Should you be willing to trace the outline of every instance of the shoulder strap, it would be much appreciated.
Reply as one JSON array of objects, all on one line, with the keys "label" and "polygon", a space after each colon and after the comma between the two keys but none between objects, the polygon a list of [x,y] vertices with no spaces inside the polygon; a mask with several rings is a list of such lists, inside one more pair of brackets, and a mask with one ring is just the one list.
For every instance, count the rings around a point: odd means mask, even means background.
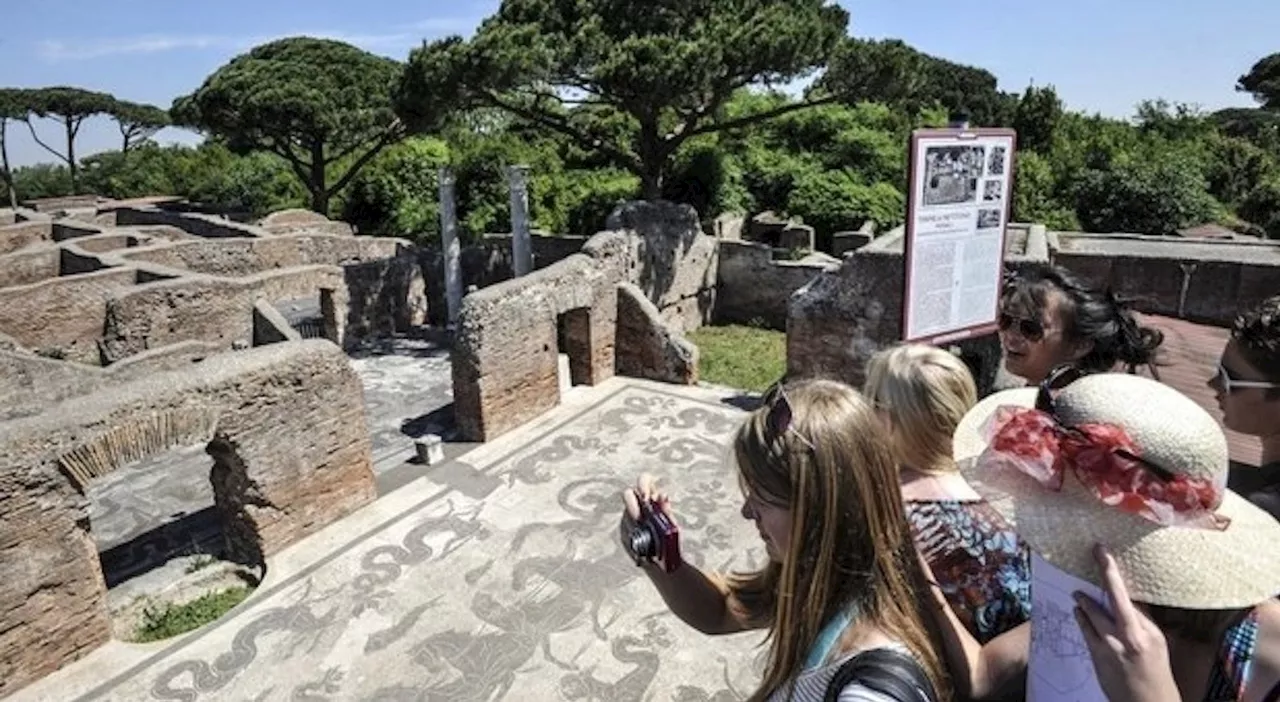
[{"label": "shoulder strap", "polygon": [[923,669],[911,656],[891,648],[874,648],[858,654],[841,665],[828,685],[823,702],[836,702],[842,690],[854,681],[899,702],[936,702],[936,693]]}]

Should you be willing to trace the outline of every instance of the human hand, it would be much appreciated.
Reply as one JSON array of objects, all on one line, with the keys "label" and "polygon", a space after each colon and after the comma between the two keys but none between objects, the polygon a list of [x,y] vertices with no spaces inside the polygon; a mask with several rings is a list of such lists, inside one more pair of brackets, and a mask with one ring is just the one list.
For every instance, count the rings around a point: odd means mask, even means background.
[{"label": "human hand", "polygon": [[[646,473],[639,477],[636,486],[626,489],[623,493],[624,508],[619,525],[619,535],[625,550],[634,556],[631,546],[631,536],[636,526],[644,520],[645,513],[651,510],[657,510],[669,521],[674,530],[678,532],[678,526],[671,510],[670,498],[663,492],[658,491],[656,479]],[[673,552],[668,552],[669,559],[673,564],[679,562],[679,548],[678,539],[674,539]]]},{"label": "human hand", "polygon": [[1084,593],[1073,593],[1077,604],[1075,614],[1091,656],[1100,686],[1111,702],[1163,702],[1182,699],[1172,673],[1167,641],[1163,633],[1130,599],[1117,562],[1100,543],[1093,551],[1103,573],[1104,588],[1115,614],[1108,614],[1102,605]]}]

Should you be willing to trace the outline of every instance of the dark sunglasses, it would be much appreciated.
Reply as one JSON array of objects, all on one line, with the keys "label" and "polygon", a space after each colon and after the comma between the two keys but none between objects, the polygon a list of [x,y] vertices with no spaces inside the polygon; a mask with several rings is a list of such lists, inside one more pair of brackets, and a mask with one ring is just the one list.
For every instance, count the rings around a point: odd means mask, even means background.
[{"label": "dark sunglasses", "polygon": [[998,317],[998,326],[1001,331],[1007,331],[1011,328],[1015,328],[1018,333],[1026,339],[1033,342],[1038,341],[1044,337],[1045,330],[1043,325],[1039,320],[1017,317],[1001,311]]},{"label": "dark sunglasses", "polygon": [[766,425],[773,437],[779,438],[788,432],[793,434],[812,450],[816,450],[814,443],[807,438],[792,426],[793,412],[791,404],[785,393],[783,379],[777,383],[764,394],[764,402],[770,406],[766,418]]}]

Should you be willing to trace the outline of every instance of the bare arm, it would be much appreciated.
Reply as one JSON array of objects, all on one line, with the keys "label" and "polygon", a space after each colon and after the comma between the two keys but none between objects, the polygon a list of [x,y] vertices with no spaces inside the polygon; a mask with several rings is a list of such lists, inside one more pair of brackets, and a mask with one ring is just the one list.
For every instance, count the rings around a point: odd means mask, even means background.
[{"label": "bare arm", "polygon": [[1030,622],[1024,623],[996,637],[984,645],[978,643],[951,608],[925,560],[921,557],[920,562],[930,582],[929,589],[932,601],[929,610],[943,639],[944,655],[956,690],[962,698],[978,700],[1009,699],[1022,699],[1030,645]]},{"label": "bare arm", "polygon": [[[641,566],[667,605],[676,616],[695,629],[705,634],[713,635],[735,633],[754,628],[746,619],[739,607],[731,606],[732,594],[725,579],[717,573],[706,573],[686,561],[669,574],[658,563],[646,562]],[[651,500],[674,521],[668,497],[654,491],[654,481],[648,476],[642,476],[634,490],[629,489],[624,492],[625,509],[620,522],[620,533],[625,543],[626,535],[640,514],[639,499]]]}]

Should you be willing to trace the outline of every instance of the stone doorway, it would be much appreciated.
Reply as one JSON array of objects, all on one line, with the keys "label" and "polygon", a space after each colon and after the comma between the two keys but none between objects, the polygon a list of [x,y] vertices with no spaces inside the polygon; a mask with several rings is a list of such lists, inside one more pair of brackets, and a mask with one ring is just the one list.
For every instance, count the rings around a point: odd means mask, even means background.
[{"label": "stone doorway", "polygon": [[557,316],[557,340],[559,364],[560,385],[562,392],[569,387],[591,384],[591,329],[589,308],[584,307],[569,310]]}]

